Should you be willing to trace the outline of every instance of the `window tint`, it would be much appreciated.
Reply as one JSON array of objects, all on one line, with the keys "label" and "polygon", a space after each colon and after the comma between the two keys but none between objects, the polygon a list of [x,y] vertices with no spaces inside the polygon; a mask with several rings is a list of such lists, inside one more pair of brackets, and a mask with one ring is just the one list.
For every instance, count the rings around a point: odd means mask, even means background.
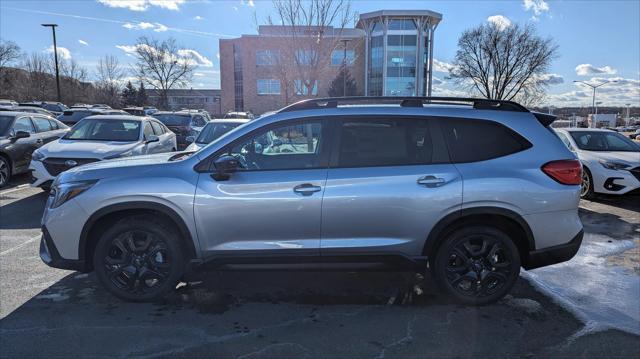
[{"label": "window tint", "polygon": [[18,119],[14,122],[13,129],[14,132],[20,131],[24,131],[29,133],[33,133],[35,132],[32,124],[29,118],[27,117],[23,117]]},{"label": "window tint", "polygon": [[192,123],[193,126],[198,127],[202,127],[206,125],[206,122],[202,116],[194,116]]},{"label": "window tint", "polygon": [[50,122],[47,119],[38,117],[34,117],[32,118],[35,124],[36,128],[38,132],[43,132],[50,131],[52,130]]},{"label": "window tint", "polygon": [[247,140],[233,146],[227,153],[238,158],[244,170],[269,170],[317,168],[321,166],[322,127],[320,122],[309,122],[302,124],[291,125],[276,127],[259,133]]},{"label": "window tint", "polygon": [[493,122],[481,120],[470,120],[448,119],[443,122],[443,131],[448,144],[452,161],[458,163],[481,161],[500,157],[515,153],[531,147],[531,144],[515,132],[500,124]]},{"label": "window tint", "polygon": [[149,123],[145,123],[144,128],[144,138],[148,138],[150,136],[154,135],[154,132],[150,124]]},{"label": "window tint", "polygon": [[400,119],[382,120],[352,121],[348,120],[341,123],[338,167],[389,166],[427,164],[432,163],[433,146],[427,120],[411,119]]},{"label": "window tint", "polygon": [[159,136],[163,134],[164,134],[164,130],[161,125],[154,121],[149,122],[151,123],[154,133]]},{"label": "window tint", "polygon": [[577,145],[581,150],[594,151],[617,151],[636,152],[640,151],[640,147],[631,140],[615,132],[587,131],[571,131],[570,133]]},{"label": "window tint", "polygon": [[561,140],[567,147],[569,149],[573,151],[573,147],[571,144],[571,143],[565,134],[560,132],[556,132],[556,133]]},{"label": "window tint", "polygon": [[52,129],[55,130],[59,129],[58,125],[55,121],[51,120],[49,120],[50,124]]}]

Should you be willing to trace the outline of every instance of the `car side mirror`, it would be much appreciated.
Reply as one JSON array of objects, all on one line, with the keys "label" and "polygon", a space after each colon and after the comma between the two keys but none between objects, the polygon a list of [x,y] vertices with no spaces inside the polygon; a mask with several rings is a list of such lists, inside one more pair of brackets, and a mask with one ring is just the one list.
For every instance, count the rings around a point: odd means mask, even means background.
[{"label": "car side mirror", "polygon": [[145,144],[148,144],[154,142],[159,142],[159,137],[155,135],[150,135],[146,137],[145,138]]},{"label": "car side mirror", "polygon": [[237,171],[239,165],[239,161],[234,157],[230,155],[224,155],[216,159],[214,163],[215,171],[212,175],[212,178],[217,181],[224,181],[229,179],[231,174]]},{"label": "car side mirror", "polygon": [[185,141],[189,143],[193,143],[195,140],[196,139],[195,136],[187,136],[185,139]]},{"label": "car side mirror", "polygon": [[14,140],[22,139],[23,138],[27,138],[31,136],[32,135],[28,132],[24,131],[16,131],[12,138]]}]

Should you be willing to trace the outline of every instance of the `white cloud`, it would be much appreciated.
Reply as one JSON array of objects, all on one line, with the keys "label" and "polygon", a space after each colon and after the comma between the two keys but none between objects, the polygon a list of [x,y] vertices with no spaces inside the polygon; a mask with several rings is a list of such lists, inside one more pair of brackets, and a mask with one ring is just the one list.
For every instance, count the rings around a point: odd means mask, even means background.
[{"label": "white cloud", "polygon": [[79,39],[78,42],[83,45],[88,46],[90,45],[85,41],[81,39]]},{"label": "white cloud", "polygon": [[116,8],[123,8],[128,9],[132,11],[145,11],[151,6],[155,6],[161,8],[172,10],[179,10],[179,6],[187,0],[98,0],[98,2],[109,7]]},{"label": "white cloud", "polygon": [[204,18],[198,15],[199,16],[195,16],[194,19],[195,20],[204,20]]},{"label": "white cloud", "polygon": [[252,0],[248,0],[248,6],[252,7],[256,6],[254,4],[254,1]]},{"label": "white cloud", "polygon": [[196,72],[195,71],[194,76],[199,77],[205,77],[206,75],[204,73]]},{"label": "white cloud", "polygon": [[194,60],[197,65],[207,67],[212,67],[213,65],[212,61],[207,58],[196,51],[191,49],[180,49],[182,50],[178,50],[178,55],[184,58],[190,58]]},{"label": "white cloud", "polygon": [[433,63],[434,71],[437,72],[442,72],[447,73],[456,66],[452,64],[437,60],[438,59],[433,59]]},{"label": "white cloud", "polygon": [[219,61],[220,58],[220,53],[217,53],[216,56]]},{"label": "white cloud", "polygon": [[[64,47],[57,46],[57,53],[59,57],[65,60],[68,60],[72,58],[70,50]],[[44,50],[45,52],[53,54],[54,50],[53,45],[52,45]]]},{"label": "white cloud", "polygon": [[495,15],[487,17],[487,21],[497,27],[498,29],[503,30],[512,25],[512,22],[506,17],[502,15]]},{"label": "white cloud", "polygon": [[575,70],[577,75],[581,76],[585,76],[597,74],[616,74],[617,70],[609,66],[600,67],[600,68],[594,66],[590,64],[581,64],[576,66]]},{"label": "white cloud", "polygon": [[134,23],[126,22],[128,23],[123,24],[123,27],[133,30],[144,30],[151,29],[156,32],[164,32],[168,30],[169,30],[169,28],[163,24],[157,23],[142,22]]},{"label": "white cloud", "polygon": [[551,73],[547,73],[539,76],[535,79],[539,82],[549,85],[555,85],[564,83],[564,78],[560,75]]},{"label": "white cloud", "polygon": [[[608,78],[598,77],[594,77],[585,82],[596,85],[608,81],[614,81],[602,86],[597,89],[596,101],[602,102],[602,106],[623,106],[627,104],[634,106],[640,106],[640,80],[618,77]],[[546,102],[558,106],[591,106],[592,96],[592,89],[581,83],[574,83],[580,90],[571,91],[563,93],[553,94],[548,94]]]},{"label": "white cloud", "polygon": [[532,20],[537,21],[542,14],[547,12],[551,9],[548,4],[545,0],[523,0],[523,8],[527,11],[533,11],[534,15],[532,16]]},{"label": "white cloud", "polygon": [[432,76],[432,84],[435,85],[440,85],[445,84],[443,83],[445,82],[440,79],[434,76],[433,78]]},{"label": "white cloud", "polygon": [[254,7],[255,5],[253,0],[240,0],[240,5],[245,5],[250,7]]}]

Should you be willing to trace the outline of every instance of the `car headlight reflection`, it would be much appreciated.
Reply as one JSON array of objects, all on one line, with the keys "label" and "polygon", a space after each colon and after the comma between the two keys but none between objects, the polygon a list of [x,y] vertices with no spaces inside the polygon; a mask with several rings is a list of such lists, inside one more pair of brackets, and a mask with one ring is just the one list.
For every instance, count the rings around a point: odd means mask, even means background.
[{"label": "car headlight reflection", "polygon": [[91,181],[81,181],[56,184],[53,185],[50,192],[50,197],[52,197],[51,208],[56,208],[60,206],[71,199],[76,197],[89,189],[98,181],[93,180]]},{"label": "car headlight reflection", "polygon": [[604,168],[612,170],[622,170],[626,169],[630,167],[631,166],[623,163],[614,162],[601,160],[603,161],[599,161],[599,162]]}]

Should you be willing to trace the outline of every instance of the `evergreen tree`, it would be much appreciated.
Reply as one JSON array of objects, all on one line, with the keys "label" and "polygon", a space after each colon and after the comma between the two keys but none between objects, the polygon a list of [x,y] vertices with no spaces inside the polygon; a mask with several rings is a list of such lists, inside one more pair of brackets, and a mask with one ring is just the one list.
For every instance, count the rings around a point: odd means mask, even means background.
[{"label": "evergreen tree", "polygon": [[136,104],[139,106],[143,106],[148,105],[148,96],[143,82],[140,82],[140,86],[137,92],[137,99]]},{"label": "evergreen tree", "polygon": [[135,89],[130,81],[129,80],[127,84],[125,87],[122,91],[121,95],[124,106],[132,106],[136,105],[138,96],[138,91]]},{"label": "evergreen tree", "polygon": [[[332,97],[353,96],[357,95],[357,88],[356,83],[346,66],[342,65],[340,71],[335,79],[331,82],[328,93],[329,96]],[[346,94],[345,91],[345,86],[346,88]]]}]

